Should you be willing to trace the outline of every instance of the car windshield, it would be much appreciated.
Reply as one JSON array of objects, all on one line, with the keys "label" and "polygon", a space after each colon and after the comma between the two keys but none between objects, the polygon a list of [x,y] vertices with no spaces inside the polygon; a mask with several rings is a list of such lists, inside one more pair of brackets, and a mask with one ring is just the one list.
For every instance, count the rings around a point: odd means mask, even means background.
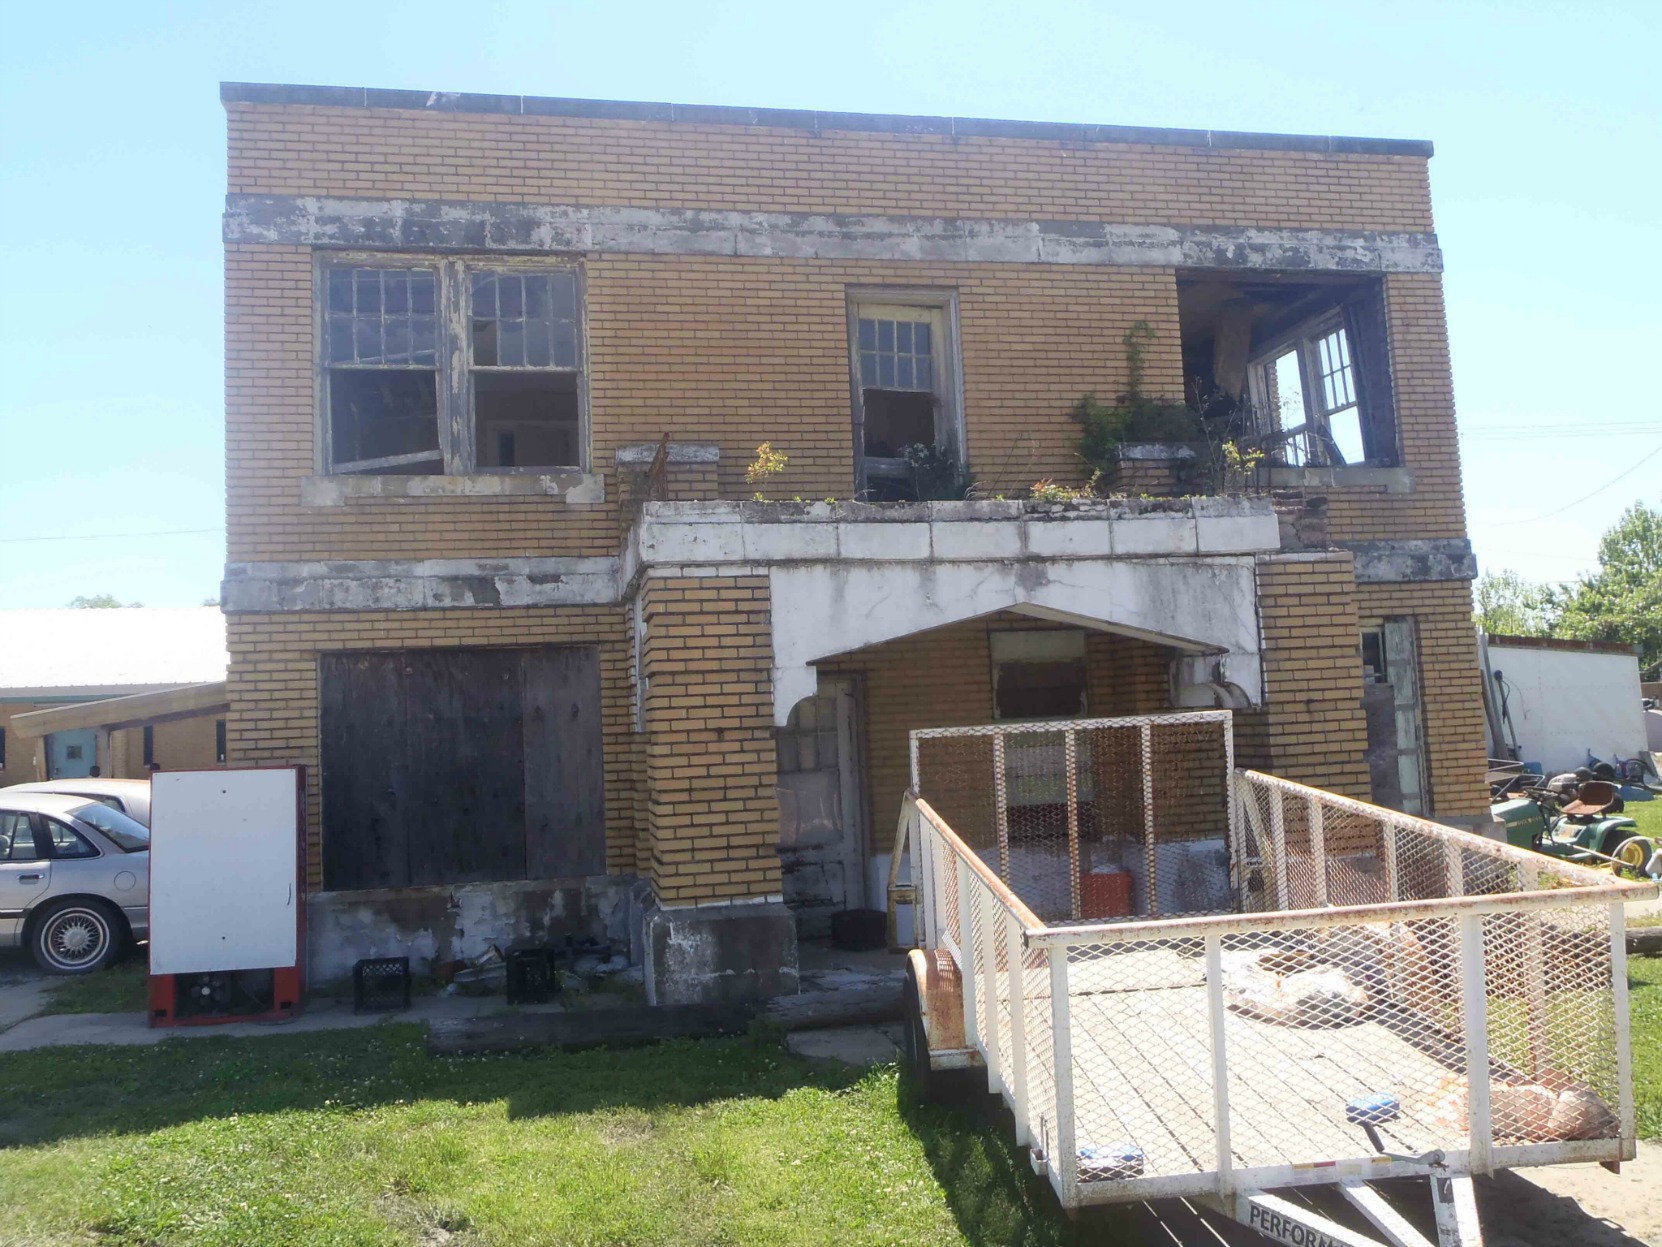
[{"label": "car windshield", "polygon": [[97,829],[124,851],[134,852],[147,850],[150,846],[149,830],[129,816],[97,801],[90,801],[85,805],[69,811],[75,818]]}]

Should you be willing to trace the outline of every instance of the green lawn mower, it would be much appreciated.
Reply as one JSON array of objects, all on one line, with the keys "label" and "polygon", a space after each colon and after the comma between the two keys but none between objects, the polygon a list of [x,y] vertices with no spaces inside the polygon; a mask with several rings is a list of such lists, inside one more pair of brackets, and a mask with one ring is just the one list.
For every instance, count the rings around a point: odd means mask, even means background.
[{"label": "green lawn mower", "polygon": [[1637,822],[1621,813],[1622,803],[1615,785],[1598,779],[1580,783],[1566,802],[1563,791],[1548,784],[1491,805],[1491,814],[1506,827],[1506,839],[1510,844],[1587,865],[1610,864],[1625,872],[1662,882],[1662,849],[1650,838],[1639,834]]}]

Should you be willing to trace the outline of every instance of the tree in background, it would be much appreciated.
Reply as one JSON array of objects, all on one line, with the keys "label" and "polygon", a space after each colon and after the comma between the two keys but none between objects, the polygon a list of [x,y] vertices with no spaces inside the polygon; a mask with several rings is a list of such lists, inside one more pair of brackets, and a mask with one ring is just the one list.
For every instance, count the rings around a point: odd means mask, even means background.
[{"label": "tree in background", "polygon": [[1638,647],[1642,672],[1654,679],[1662,669],[1662,510],[1638,502],[1600,539],[1599,570],[1566,589],[1558,600],[1559,610],[1552,628],[1553,635],[1570,638],[1615,641]]},{"label": "tree in background", "polygon": [[1474,591],[1474,617],[1479,626],[1490,635],[1529,636],[1546,636],[1552,633],[1555,614],[1554,589],[1529,581],[1512,570],[1498,573],[1485,573],[1479,578]]},{"label": "tree in background", "polygon": [[84,595],[75,597],[68,605],[72,608],[93,609],[106,609],[128,607],[140,607],[144,604],[139,602],[123,603],[112,594],[98,594],[89,596]]}]

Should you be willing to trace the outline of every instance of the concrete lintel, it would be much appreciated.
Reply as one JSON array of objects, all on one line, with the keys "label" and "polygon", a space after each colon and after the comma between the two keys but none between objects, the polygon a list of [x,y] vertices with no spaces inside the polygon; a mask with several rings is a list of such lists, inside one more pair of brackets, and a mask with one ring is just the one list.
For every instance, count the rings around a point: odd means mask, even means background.
[{"label": "concrete lintel", "polygon": [[1047,264],[1360,272],[1441,272],[1443,261],[1433,233],[1208,226],[1146,226],[1102,222],[775,213],[495,202],[244,195],[228,195],[224,241],[365,249],[572,252]]},{"label": "concrete lintel", "polygon": [[1340,489],[1351,487],[1367,487],[1382,488],[1387,494],[1406,494],[1414,492],[1416,478],[1411,470],[1403,467],[1331,466],[1290,467],[1278,465],[1270,467],[1269,482],[1272,488]]},{"label": "concrete lintel", "polygon": [[[670,442],[667,447],[666,461],[671,464],[714,464],[720,461],[720,445],[713,443]],[[615,462],[620,468],[643,469],[649,467],[656,458],[659,442],[646,442],[618,446],[615,455]]]},{"label": "concrete lintel", "polygon": [[1357,584],[1474,580],[1477,575],[1476,561],[1469,540],[1463,538],[1442,539],[1396,540],[1339,543],[1353,554]]},{"label": "concrete lintel", "polygon": [[221,82],[220,97],[223,104],[399,109],[432,112],[500,114],[756,128],[993,138],[1083,144],[1149,145],[1222,150],[1261,150],[1424,157],[1433,156],[1433,144],[1425,140],[1264,133],[919,115],[896,115],[781,108],[527,96],[263,83]]},{"label": "concrete lintel", "polygon": [[304,477],[301,483],[301,502],[308,507],[344,506],[363,499],[419,499],[441,497],[497,497],[542,496],[561,498],[567,505],[601,504],[605,502],[604,477],[598,473],[562,472],[546,474],[486,473],[468,475],[399,476],[393,475],[333,475]]},{"label": "concrete lintel", "polygon": [[228,564],[221,592],[222,607],[229,614],[295,611],[390,610],[614,604],[620,600],[618,559],[604,558],[517,558],[486,560],[402,560],[331,562]]},{"label": "concrete lintel", "polygon": [[1131,559],[1105,558],[1025,562],[997,558],[983,561],[837,562],[775,564],[770,571],[774,717],[781,727],[798,701],[816,691],[816,663],[879,643],[1006,609],[1139,637],[1206,660],[1185,670],[1188,682],[1227,685],[1228,705],[1250,706],[1261,702],[1262,682],[1254,556],[1196,556],[1192,553],[1180,557]]}]

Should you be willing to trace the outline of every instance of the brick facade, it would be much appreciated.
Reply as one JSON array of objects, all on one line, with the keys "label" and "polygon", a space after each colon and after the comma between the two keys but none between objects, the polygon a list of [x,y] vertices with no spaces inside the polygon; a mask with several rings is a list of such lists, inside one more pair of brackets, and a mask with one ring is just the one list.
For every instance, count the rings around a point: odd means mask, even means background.
[{"label": "brick facade", "polygon": [[[955,295],[966,451],[981,494],[1020,496],[1036,479],[1084,480],[1069,410],[1086,390],[1109,396],[1126,388],[1124,335],[1146,321],[1145,393],[1182,393],[1177,267],[780,255],[641,254],[602,248],[582,254],[590,470],[602,483],[581,502],[550,495],[365,498],[324,506],[302,492],[318,468],[315,254],[310,246],[232,241],[226,251],[228,558],[233,563],[612,557],[636,514],[639,478],[616,470],[618,448],[670,440],[719,447],[719,460],[670,468],[669,499],[749,498],[743,471],[763,440],[790,457],[769,498],[848,498],[853,488],[847,301],[851,290],[897,286]],[[1414,233],[1432,228],[1425,157],[1358,150],[1280,150],[821,129],[231,101],[229,191],[249,195],[802,213]],[[311,768],[311,828],[318,835],[318,654],[342,650],[537,644],[594,644],[602,657],[607,869],[647,877],[664,907],[762,901],[781,896],[767,576],[651,573],[606,605],[232,613],[229,748],[233,763],[301,763]],[[1357,585],[1351,554],[1325,550],[1258,560],[1265,705],[1236,721],[1241,761],[1355,796],[1369,795],[1358,636],[1363,623],[1389,613],[1419,620],[1434,801],[1447,814],[1481,811],[1482,744],[1466,584]],[[1353,485],[1330,489],[1319,543],[1465,536],[1441,279],[1435,272],[1390,272],[1385,279],[1389,348],[1409,492]],[[864,681],[868,823],[883,848],[906,777],[906,731],[991,719],[989,629],[1043,625],[1002,614],[869,647],[820,666]],[[1092,714],[1154,712],[1169,706],[1168,652],[1149,642],[1091,632],[1087,651]]]}]

